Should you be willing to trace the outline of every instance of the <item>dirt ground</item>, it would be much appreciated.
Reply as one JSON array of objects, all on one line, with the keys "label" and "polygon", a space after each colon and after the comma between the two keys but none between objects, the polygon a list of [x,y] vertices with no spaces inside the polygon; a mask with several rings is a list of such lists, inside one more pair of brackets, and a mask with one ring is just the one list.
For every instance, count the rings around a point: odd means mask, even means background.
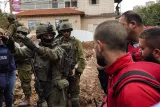
[{"label": "dirt ground", "polygon": [[[96,99],[97,104],[98,102],[99,107],[101,103],[103,98],[103,91],[101,89],[97,75],[98,75],[96,68],[95,63],[96,62],[93,50],[93,42],[86,42],[82,44],[84,45],[83,46],[86,62],[86,66],[84,71],[82,75],[81,74],[80,88],[81,86],[80,95],[80,99],[81,107],[95,107],[94,98]],[[15,107],[24,99],[24,96],[20,85],[20,81],[18,77],[17,76],[15,91],[15,101],[14,103]],[[31,104],[33,104],[29,107],[36,107],[37,94],[36,93],[34,87],[34,82],[32,79],[32,91]],[[34,76],[31,77],[34,78]]]}]

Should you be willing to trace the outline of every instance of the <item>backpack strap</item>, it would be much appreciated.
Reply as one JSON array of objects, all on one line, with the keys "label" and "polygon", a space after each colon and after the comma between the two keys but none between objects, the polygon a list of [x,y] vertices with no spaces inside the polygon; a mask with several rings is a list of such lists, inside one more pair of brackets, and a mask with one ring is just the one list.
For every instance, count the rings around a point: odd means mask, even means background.
[{"label": "backpack strap", "polygon": [[[113,87],[114,92],[113,96],[117,96],[121,90],[121,88],[122,90],[124,86],[131,82],[140,82],[148,85],[152,87],[158,91],[159,93],[160,91],[160,85],[158,81],[152,76],[149,74],[145,72],[136,70],[131,70],[133,71],[129,71],[123,74],[118,80]],[[128,78],[128,77],[132,77],[133,78]],[[144,77],[146,78],[141,78]],[[151,80],[153,81],[150,81]]]}]

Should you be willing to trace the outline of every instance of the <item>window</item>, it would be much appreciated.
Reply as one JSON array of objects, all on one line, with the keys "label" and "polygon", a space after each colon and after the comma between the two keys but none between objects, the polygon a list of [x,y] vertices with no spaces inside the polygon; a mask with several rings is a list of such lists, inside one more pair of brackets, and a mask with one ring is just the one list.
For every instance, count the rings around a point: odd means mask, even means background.
[{"label": "window", "polygon": [[89,0],[89,4],[95,5],[93,4],[99,4],[99,0]]},{"label": "window", "polygon": [[32,30],[35,30],[38,25],[39,25],[41,21],[39,20],[28,20],[28,28]]},{"label": "window", "polygon": [[77,0],[65,0],[65,7],[77,7]]},{"label": "window", "polygon": [[58,8],[58,1],[56,0],[52,0],[52,8]]},{"label": "window", "polygon": [[73,8],[74,7],[77,7],[77,0],[72,0],[71,4]]},{"label": "window", "polygon": [[63,0],[58,0],[58,8],[64,8],[65,6],[65,1]]},{"label": "window", "polygon": [[65,7],[72,7],[70,5],[70,1],[66,1],[65,3]]},{"label": "window", "polygon": [[56,18],[55,23],[56,28],[60,23],[64,22],[68,22],[70,20],[66,19],[57,19]]}]

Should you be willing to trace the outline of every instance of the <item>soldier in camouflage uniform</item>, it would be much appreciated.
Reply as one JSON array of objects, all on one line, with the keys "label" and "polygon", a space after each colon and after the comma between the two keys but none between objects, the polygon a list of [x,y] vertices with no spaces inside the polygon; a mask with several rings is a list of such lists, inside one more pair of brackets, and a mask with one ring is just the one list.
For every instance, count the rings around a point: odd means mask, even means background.
[{"label": "soldier in camouflage uniform", "polygon": [[15,36],[17,31],[17,29],[20,25],[21,26],[23,25],[17,21],[19,20],[17,20],[16,15],[13,14],[9,14],[7,17],[9,23],[6,29],[7,29],[6,35],[9,36]]},{"label": "soldier in camouflage uniform", "polygon": [[[18,74],[18,76],[21,82],[21,86],[23,90],[24,95],[25,93],[25,97],[24,101],[19,104],[20,107],[27,106],[31,105],[30,104],[31,90],[31,78],[32,74],[31,72],[32,68],[30,63],[30,59],[22,59],[17,56],[16,58],[15,56],[15,61],[17,66]],[[17,28],[17,33],[20,34],[24,34],[22,35],[27,36],[28,33],[29,35],[29,30],[25,27],[21,26]],[[24,44],[17,39],[19,38],[13,40],[16,40],[17,44],[18,42],[21,48],[23,46],[23,48],[26,47],[22,45]]]},{"label": "soldier in camouflage uniform", "polygon": [[35,82],[35,88],[38,94],[39,98],[37,105],[38,107],[42,107],[43,106],[43,102],[46,101],[48,106],[49,107],[65,107],[66,105],[66,96],[67,88],[69,84],[66,78],[67,72],[68,72],[66,68],[64,68],[67,62],[67,60],[65,60],[65,51],[61,47],[54,44],[53,43],[54,38],[55,34],[55,30],[54,30],[52,25],[48,24],[41,24],[38,28],[37,26],[36,32],[37,38],[41,40],[41,41],[39,44],[39,46],[37,46],[30,40],[26,37],[21,34],[17,34],[17,37],[29,48],[16,48],[15,46],[15,50],[10,51],[15,53],[14,54],[14,55],[18,55],[18,57],[25,58],[31,57],[32,59],[34,56],[34,61],[32,64],[34,65],[35,73],[33,74],[37,74],[35,76],[36,81]]},{"label": "soldier in camouflage uniform", "polygon": [[81,42],[74,37],[71,37],[71,32],[73,29],[70,23],[66,22],[60,24],[60,28],[59,29],[61,33],[62,31],[63,36],[60,40],[62,44],[71,44],[71,45],[70,49],[65,49],[70,57],[71,61],[75,63],[73,64],[72,65],[70,69],[72,74],[71,74],[68,76],[69,86],[68,94],[71,100],[72,106],[73,107],[80,107],[79,99],[80,87],[79,85],[80,81],[80,77],[83,72],[83,71],[85,67],[85,61],[82,48]]}]

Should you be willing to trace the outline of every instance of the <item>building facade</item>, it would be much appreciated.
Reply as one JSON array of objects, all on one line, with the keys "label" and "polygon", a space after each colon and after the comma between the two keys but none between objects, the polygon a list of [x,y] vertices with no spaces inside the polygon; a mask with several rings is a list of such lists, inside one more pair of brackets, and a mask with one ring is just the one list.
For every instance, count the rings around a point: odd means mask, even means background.
[{"label": "building facade", "polygon": [[[72,23],[73,28],[79,30],[85,30],[89,31],[94,32],[94,31],[98,24],[104,21],[109,20],[113,20],[115,19],[114,4],[116,2],[122,1],[120,0],[75,0],[21,0],[21,12],[17,14],[17,16],[20,22],[25,24],[24,25],[27,27],[34,30],[39,23],[45,23],[49,22],[54,25],[56,26],[61,22],[66,21],[70,21],[68,22]],[[75,13],[76,11],[76,15]]]}]

